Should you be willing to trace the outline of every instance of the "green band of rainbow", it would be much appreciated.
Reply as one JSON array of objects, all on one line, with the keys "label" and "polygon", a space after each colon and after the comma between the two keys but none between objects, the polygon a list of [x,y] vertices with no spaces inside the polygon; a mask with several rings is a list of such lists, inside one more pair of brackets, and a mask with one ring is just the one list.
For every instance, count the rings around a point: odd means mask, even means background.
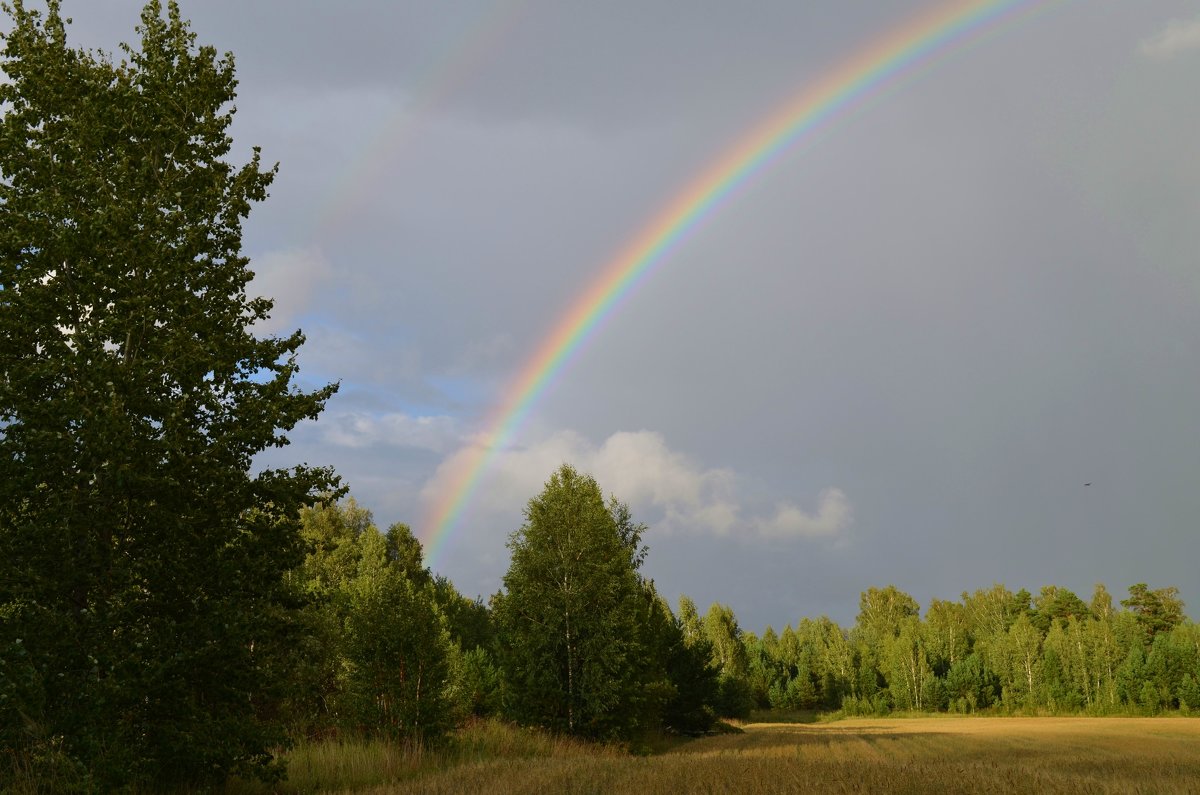
[{"label": "green band of rainbow", "polygon": [[961,0],[934,8],[896,28],[835,67],[752,130],[673,199],[614,258],[554,326],[487,417],[481,439],[456,461],[455,470],[449,473],[450,486],[432,508],[423,527],[427,562],[433,566],[493,457],[511,441],[539,399],[568,362],[619,303],[682,240],[730,196],[781,153],[914,68],[918,64],[961,43],[977,38],[1006,20],[1022,19],[1065,0]]}]

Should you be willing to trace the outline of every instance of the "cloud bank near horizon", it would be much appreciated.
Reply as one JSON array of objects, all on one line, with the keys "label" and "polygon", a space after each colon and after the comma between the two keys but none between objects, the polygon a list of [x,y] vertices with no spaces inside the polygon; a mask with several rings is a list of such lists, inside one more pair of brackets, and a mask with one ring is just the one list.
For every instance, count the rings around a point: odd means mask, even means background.
[{"label": "cloud bank near horizon", "polygon": [[[849,498],[838,487],[821,490],[815,511],[807,512],[792,501],[780,501],[768,512],[747,497],[747,478],[727,468],[706,468],[669,447],[663,434],[647,430],[615,432],[597,444],[576,431],[563,430],[549,434],[538,442],[497,453],[472,498],[468,509],[477,520],[480,514],[518,521],[526,501],[540,492],[551,473],[565,463],[594,476],[603,490],[633,507],[637,519],[647,521],[655,534],[696,534],[766,540],[783,538],[844,539],[852,523],[853,511]],[[466,446],[448,456],[421,492],[427,504],[442,500],[452,481],[451,476],[474,451]]]}]

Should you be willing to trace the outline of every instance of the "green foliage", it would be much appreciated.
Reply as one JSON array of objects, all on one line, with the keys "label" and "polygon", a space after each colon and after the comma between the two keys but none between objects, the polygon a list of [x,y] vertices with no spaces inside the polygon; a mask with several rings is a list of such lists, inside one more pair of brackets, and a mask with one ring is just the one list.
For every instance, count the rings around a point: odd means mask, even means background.
[{"label": "green foliage", "polygon": [[519,722],[598,739],[631,739],[652,725],[666,695],[656,684],[662,682],[661,662],[648,653],[654,644],[642,628],[647,608],[643,583],[636,570],[644,554],[640,544],[642,527],[629,521],[628,513],[616,500],[606,506],[596,480],[565,465],[553,474],[541,494],[527,504],[525,525],[510,536],[511,564],[504,578],[505,591],[493,597],[492,607],[498,634],[498,657],[504,676],[504,712]]},{"label": "green foliage", "polygon": [[373,525],[371,513],[350,498],[341,504],[331,501],[314,503],[300,510],[301,534],[307,551],[303,563],[288,575],[293,589],[302,594],[306,602],[300,616],[295,640],[297,663],[288,690],[283,719],[292,734],[303,738],[329,733],[340,725],[342,685],[345,666],[343,656],[349,585],[356,577],[362,564],[361,538]]},{"label": "green foliage", "polygon": [[466,677],[458,646],[451,641],[449,624],[438,603],[457,604],[463,599],[446,583],[437,584],[421,563],[420,545],[405,525],[393,525],[385,535],[375,527],[370,513],[352,501],[317,504],[302,510],[303,536],[309,547],[308,555],[292,577],[312,599],[305,611],[306,665],[293,683],[292,726],[306,735],[319,735],[339,728],[359,735],[414,739],[425,742],[440,740],[452,723],[464,684],[453,677]]},{"label": "green foliage", "polygon": [[1129,598],[1120,603],[1130,609],[1143,631],[1145,642],[1150,645],[1158,634],[1168,632],[1183,621],[1183,603],[1178,594],[1178,589],[1174,587],[1150,590],[1146,584],[1140,583],[1129,587]]},{"label": "green foliage", "polygon": [[935,680],[925,649],[926,643],[922,626],[916,616],[909,615],[902,620],[894,637],[885,634],[882,658],[884,665],[882,672],[886,679],[891,700],[896,708],[902,710],[927,710],[937,699],[931,701],[929,691]]},{"label": "green foliage", "polygon": [[[926,711],[1079,714],[1145,713],[1189,708],[1200,687],[1200,628],[1183,620],[1174,588],[1151,592],[1135,586],[1143,611],[1115,609],[1104,585],[1097,585],[1090,606],[1064,588],[1044,587],[1036,598],[995,585],[990,589],[963,595],[961,603],[933,600],[923,621],[919,617],[915,600],[892,586],[863,592],[858,622],[849,636],[828,619],[803,620],[793,629],[790,625],[777,637],[769,627],[760,641],[750,633],[737,633],[749,661],[748,682],[754,693],[764,687],[774,709],[839,708],[842,715],[880,715],[893,711]],[[1144,646],[1146,613],[1171,616]],[[710,627],[728,626],[731,609],[711,611]],[[737,660],[737,650],[724,657]]]},{"label": "green foliage", "polygon": [[362,507],[351,497],[341,504],[334,501],[318,502],[303,507],[300,512],[302,538],[306,546],[306,556],[297,573],[301,587],[316,601],[326,601],[343,591],[359,572],[362,559],[361,537],[374,525],[371,512]]},{"label": "green foliage", "polygon": [[661,651],[665,672],[671,691],[663,707],[662,722],[664,728],[683,734],[696,734],[708,731],[714,725],[715,715],[713,706],[718,694],[718,672],[710,663],[711,648],[705,639],[697,636],[689,640],[683,629],[682,622],[673,616],[666,604],[661,603]]},{"label": "green foliage", "polygon": [[363,734],[378,733],[394,737],[439,738],[450,726],[450,709],[446,699],[448,638],[440,622],[429,587],[413,581],[398,560],[389,556],[386,539],[371,527],[361,536],[362,560],[357,576],[347,584],[343,656],[344,720]]},{"label": "green foliage", "polygon": [[731,607],[714,602],[700,624],[700,630],[711,651],[710,665],[718,674],[717,692],[713,707],[719,717],[744,718],[765,699],[769,699],[769,682],[763,682],[762,692],[757,695],[751,680],[750,653],[743,632]]},{"label": "green foliage", "polygon": [[956,661],[947,671],[944,681],[944,686],[950,710],[955,712],[970,713],[991,704],[992,690],[986,686],[983,664],[978,654],[972,653]]},{"label": "green foliage", "polygon": [[911,616],[918,616],[920,612],[919,605],[913,597],[899,590],[893,584],[882,589],[870,588],[860,595],[860,611],[855,624],[859,634],[874,638],[898,634],[904,619]]},{"label": "green foliage", "polygon": [[1021,612],[1004,637],[998,640],[996,658],[1000,663],[997,673],[1000,677],[1004,702],[1010,709],[1031,708],[1036,704],[1036,688],[1040,675],[1041,647],[1042,637],[1027,613]]},{"label": "green foliage", "polygon": [[23,637],[17,636],[16,629],[31,627],[24,614],[25,606],[18,601],[0,605],[0,624],[5,630],[5,645],[0,648],[0,746],[7,748],[19,748],[30,739],[28,723],[37,716],[43,715],[46,708],[46,698],[42,675],[38,671],[37,662],[30,654]]},{"label": "green foliage", "polygon": [[848,695],[843,698],[840,711],[842,715],[850,717],[882,716],[891,713],[891,705],[885,693],[877,693],[869,697],[863,697]]},{"label": "green foliage", "polygon": [[480,648],[490,649],[494,642],[494,628],[487,608],[480,599],[468,599],[458,592],[447,578],[438,575],[432,582],[434,600],[447,628],[451,640],[465,650]]},{"label": "green foliage", "polygon": [[484,717],[496,714],[500,710],[501,674],[489,650],[481,647],[474,647],[464,651],[458,643],[452,643],[449,658],[449,683],[446,694],[453,707],[455,717],[459,723],[471,717]]},{"label": "green foliage", "polygon": [[1072,614],[1065,621],[1057,620],[1050,624],[1048,633],[1043,642],[1043,649],[1039,695],[1042,703],[1054,713],[1075,712],[1084,707],[1090,698],[1089,656],[1082,647],[1083,638],[1079,623]]},{"label": "green foliage", "polygon": [[970,643],[970,626],[966,607],[960,603],[933,599],[926,615],[928,654],[930,662],[934,669],[942,673],[966,656]]},{"label": "green foliage", "polygon": [[679,605],[678,618],[685,642],[689,644],[693,644],[703,639],[704,629],[695,604],[691,598],[682,594],[679,599]]},{"label": "green foliage", "polygon": [[1020,615],[1029,613],[1029,594],[1023,590],[1015,594],[1001,584],[994,584],[992,588],[987,590],[977,590],[972,594],[962,593],[962,603],[967,616],[969,631],[977,643],[983,641],[986,645],[987,639],[996,638],[1006,632]]},{"label": "green foliage", "polygon": [[747,649],[748,667],[747,680],[757,709],[771,706],[771,691],[777,681],[786,677],[787,672],[779,659],[778,640],[769,626],[762,639],[756,638],[749,632],[744,637],[744,643]]},{"label": "green foliage", "polygon": [[718,679],[718,688],[713,707],[718,717],[744,719],[756,708],[756,703],[749,683],[747,679],[726,674],[721,674]]},{"label": "green foliage", "polygon": [[500,708],[502,678],[494,657],[495,633],[489,611],[480,599],[471,600],[459,593],[448,579],[438,576],[431,583],[433,599],[449,640],[448,649],[449,675],[447,693],[456,720],[460,722],[471,717],[482,717],[496,714]]},{"label": "green foliage", "polygon": [[815,620],[803,619],[794,630],[789,624],[775,643],[762,643],[752,654],[752,684],[761,676],[770,677],[766,689],[770,706],[791,710],[838,709],[846,695],[852,695],[855,688],[855,653],[841,628],[826,617]]},{"label": "green foliage", "polygon": [[724,677],[746,680],[748,674],[749,660],[742,632],[732,608],[715,602],[703,619],[702,630],[712,649],[712,663]]},{"label": "green foliage", "polygon": [[1056,621],[1064,623],[1070,618],[1081,619],[1091,616],[1090,608],[1070,590],[1056,586],[1044,586],[1033,602],[1032,623],[1043,633],[1048,632],[1052,623]]},{"label": "green foliage", "polygon": [[57,1],[41,15],[13,1],[1,65],[8,79],[0,85],[0,513],[0,654],[6,673],[0,723],[7,748],[50,749],[83,765],[99,787],[221,782],[232,770],[273,775],[270,749],[284,739],[271,723],[290,661],[279,655],[296,601],[283,576],[302,559],[296,512],[305,501],[335,485],[329,471],[302,469],[249,473],[254,455],[285,443],[287,430],[319,413],[336,386],[304,393],[293,386],[302,334],[258,339],[251,326],[268,317],[272,303],[245,295],[251,273],[241,252],[241,225],[252,203],[264,199],[275,170],[263,169],[257,151],[243,167],[228,163],[235,80],[232,59],[198,46],[175,4],[148,3],[141,16],[140,39],[121,62],[70,47]]},{"label": "green foliage", "polygon": [[810,710],[819,705],[818,690],[808,669],[801,668],[792,677],[782,680],[776,680],[771,686],[769,692],[769,702],[771,707],[775,709],[792,710]]},{"label": "green foliage", "polygon": [[1145,669],[1145,654],[1141,645],[1137,644],[1130,647],[1124,660],[1116,670],[1115,675],[1117,692],[1124,703],[1135,706],[1141,703]]},{"label": "green foliage", "polygon": [[1177,693],[1177,697],[1181,705],[1191,710],[1196,710],[1200,709],[1200,677],[1191,673],[1185,673],[1182,678]]},{"label": "green foliage", "polygon": [[[687,596],[680,596],[680,617],[673,616],[665,603],[661,603],[661,647],[665,656],[664,665],[668,679],[674,691],[663,707],[663,726],[670,730],[686,734],[698,734],[710,730],[715,720],[714,704],[718,695],[718,670],[711,665],[712,647],[701,631],[694,604]],[[690,623],[684,616],[690,616]]]}]

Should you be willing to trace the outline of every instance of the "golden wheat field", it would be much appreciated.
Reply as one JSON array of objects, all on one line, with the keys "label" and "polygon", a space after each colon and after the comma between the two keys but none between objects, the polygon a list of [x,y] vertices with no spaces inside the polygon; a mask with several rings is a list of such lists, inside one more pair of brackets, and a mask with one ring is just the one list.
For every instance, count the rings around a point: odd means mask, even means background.
[{"label": "golden wheat field", "polygon": [[576,744],[553,745],[531,755],[470,759],[391,784],[355,791],[376,793],[650,793],[795,792],[828,793],[1200,793],[1200,718],[937,718],[859,719],[817,724],[746,724],[742,733],[701,738],[657,755],[636,758],[615,751]]}]

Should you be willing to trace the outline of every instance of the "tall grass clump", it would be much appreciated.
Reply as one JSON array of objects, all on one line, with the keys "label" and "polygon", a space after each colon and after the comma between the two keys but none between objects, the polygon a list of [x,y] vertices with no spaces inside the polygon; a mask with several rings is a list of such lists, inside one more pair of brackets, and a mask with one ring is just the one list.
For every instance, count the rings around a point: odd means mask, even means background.
[{"label": "tall grass clump", "polygon": [[286,780],[268,787],[253,781],[234,780],[226,790],[231,795],[264,795],[268,793],[306,793],[350,791],[399,785],[460,767],[494,762],[540,759],[566,759],[588,757],[620,758],[628,755],[624,746],[593,743],[539,729],[519,727],[493,718],[471,720],[444,742],[431,746],[414,739],[392,740],[344,736],[302,742],[282,754],[287,766]]}]

